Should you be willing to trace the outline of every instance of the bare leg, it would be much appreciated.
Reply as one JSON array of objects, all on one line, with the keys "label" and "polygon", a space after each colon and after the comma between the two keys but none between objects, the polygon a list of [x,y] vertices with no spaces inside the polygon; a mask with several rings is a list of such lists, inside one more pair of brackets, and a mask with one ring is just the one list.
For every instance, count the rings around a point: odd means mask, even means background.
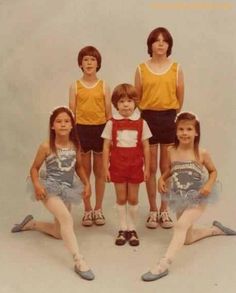
[{"label": "bare leg", "polygon": [[93,169],[95,177],[95,185],[96,199],[95,210],[103,209],[102,208],[102,204],[104,195],[105,187],[105,181],[104,179],[103,168],[102,153],[93,153]]},{"label": "bare leg", "polygon": [[157,163],[157,158],[158,154],[157,149],[157,145],[151,145],[150,148],[150,177],[148,181],[147,180],[146,185],[148,196],[150,208],[150,211],[157,211],[156,194],[156,181]]},{"label": "bare leg", "polygon": [[[160,170],[162,175],[168,167],[167,154],[167,150],[170,145],[166,144],[161,144],[160,147]],[[167,204],[166,202],[162,200],[161,203],[160,212],[167,210]]]},{"label": "bare leg", "polygon": [[[85,170],[85,172],[88,178],[90,179],[91,171],[91,152],[86,152],[88,153],[82,153],[81,157],[82,161],[82,164]],[[87,212],[92,210],[91,202],[90,201],[90,197],[83,199],[85,211],[87,211]]]}]

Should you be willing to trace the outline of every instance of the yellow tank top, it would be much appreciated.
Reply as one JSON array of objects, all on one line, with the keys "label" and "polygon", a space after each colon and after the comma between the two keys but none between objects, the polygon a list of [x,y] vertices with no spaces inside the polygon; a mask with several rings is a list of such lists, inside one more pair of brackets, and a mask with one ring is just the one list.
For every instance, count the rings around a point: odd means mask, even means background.
[{"label": "yellow tank top", "polygon": [[86,86],[82,81],[78,80],[76,82],[76,123],[86,125],[95,125],[104,124],[106,121],[105,104],[104,81],[98,80],[96,84],[92,87]]},{"label": "yellow tank top", "polygon": [[177,77],[178,63],[172,63],[168,69],[164,72],[159,74],[154,72],[150,69],[146,63],[144,63],[139,65],[139,69],[142,86],[142,95],[141,100],[138,107],[142,110],[156,110],[158,111],[172,109],[179,109],[179,103],[176,95]]}]

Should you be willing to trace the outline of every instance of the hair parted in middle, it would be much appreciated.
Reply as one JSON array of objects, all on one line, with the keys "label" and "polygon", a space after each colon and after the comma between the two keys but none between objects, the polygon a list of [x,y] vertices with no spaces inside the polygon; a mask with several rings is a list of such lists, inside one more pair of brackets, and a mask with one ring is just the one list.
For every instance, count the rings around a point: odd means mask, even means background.
[{"label": "hair parted in middle", "polygon": [[164,40],[168,43],[167,56],[171,55],[173,43],[173,39],[170,33],[166,28],[162,27],[157,27],[159,28],[155,28],[149,35],[147,41],[148,53],[152,58],[152,44],[157,41],[158,38],[160,34],[163,36]]},{"label": "hair parted in middle", "polygon": [[[182,112],[178,114],[176,118],[176,129],[177,131],[178,124],[182,121],[192,121],[194,125],[197,136],[195,136],[194,141],[194,152],[197,159],[199,159],[199,152],[200,134],[201,134],[200,129],[200,123],[197,117],[194,113],[186,112]],[[179,144],[179,141],[176,134],[175,136],[175,140],[174,144],[175,148],[177,148]]]},{"label": "hair parted in middle", "polygon": [[98,72],[101,67],[102,58],[100,53],[97,48],[96,48],[92,46],[86,46],[79,51],[78,56],[78,65],[81,66],[82,64],[83,57],[87,56],[91,56],[95,58],[96,58],[97,62],[97,70]]},{"label": "hair parted in middle", "polygon": [[72,142],[75,148],[78,150],[79,146],[79,142],[75,129],[75,123],[72,111],[70,109],[65,106],[62,106],[55,108],[52,112],[50,116],[49,123],[49,142],[50,148],[53,153],[57,153],[56,149],[55,140],[56,136],[55,131],[53,128],[53,125],[55,120],[59,114],[64,113],[65,113],[70,117],[71,123],[72,128],[70,133],[69,138]]},{"label": "hair parted in middle", "polygon": [[134,86],[130,84],[124,83],[116,86],[113,91],[111,99],[113,106],[117,109],[118,109],[117,105],[119,100],[122,98],[127,97],[133,100],[135,104],[136,107],[139,101],[138,94]]}]

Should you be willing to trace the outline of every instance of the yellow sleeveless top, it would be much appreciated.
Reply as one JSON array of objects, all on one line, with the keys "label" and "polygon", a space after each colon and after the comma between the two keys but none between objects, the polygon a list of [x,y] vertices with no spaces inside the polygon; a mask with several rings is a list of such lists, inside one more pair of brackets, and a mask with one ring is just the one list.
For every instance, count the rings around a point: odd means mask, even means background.
[{"label": "yellow sleeveless top", "polygon": [[142,110],[156,110],[158,111],[172,109],[179,109],[179,103],[176,95],[177,77],[178,64],[173,62],[166,71],[162,73],[156,73],[151,70],[146,63],[144,63],[139,65],[139,69],[142,86],[142,95],[141,100],[138,107]]},{"label": "yellow sleeveless top", "polygon": [[104,81],[98,80],[95,85],[90,87],[85,85],[82,81],[78,80],[76,82],[76,123],[86,125],[97,125],[106,123],[105,104]]}]

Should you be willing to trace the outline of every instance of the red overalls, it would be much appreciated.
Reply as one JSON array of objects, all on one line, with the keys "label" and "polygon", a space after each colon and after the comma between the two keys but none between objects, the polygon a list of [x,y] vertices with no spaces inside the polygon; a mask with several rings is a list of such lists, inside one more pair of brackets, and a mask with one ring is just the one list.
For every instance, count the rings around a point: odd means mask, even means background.
[{"label": "red overalls", "polygon": [[[110,154],[110,164],[109,169],[112,182],[117,183],[130,183],[137,184],[143,182],[144,178],[143,169],[143,165],[144,161],[142,139],[141,141],[143,126],[143,119],[134,120],[124,119],[120,120],[116,120],[112,117],[112,144]],[[117,132],[120,130],[137,130],[137,145],[134,147],[121,147],[117,146]]]}]

